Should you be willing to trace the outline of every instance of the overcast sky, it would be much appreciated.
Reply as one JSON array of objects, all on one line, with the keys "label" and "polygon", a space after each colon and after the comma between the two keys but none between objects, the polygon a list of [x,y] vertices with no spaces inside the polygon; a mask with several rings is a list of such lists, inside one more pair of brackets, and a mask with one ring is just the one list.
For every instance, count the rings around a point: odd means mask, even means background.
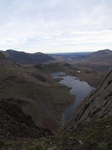
[{"label": "overcast sky", "polygon": [[0,0],[0,49],[3,50],[10,49],[14,49],[19,51],[32,52],[30,53],[39,52],[49,53],[58,52],[67,52],[90,51],[94,51],[108,48],[112,50],[112,0]]}]

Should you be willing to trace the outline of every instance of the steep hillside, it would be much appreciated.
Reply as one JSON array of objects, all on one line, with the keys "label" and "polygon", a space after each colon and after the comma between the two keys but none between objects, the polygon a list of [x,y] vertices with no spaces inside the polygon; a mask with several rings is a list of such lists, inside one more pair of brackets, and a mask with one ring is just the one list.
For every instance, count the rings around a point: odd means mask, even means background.
[{"label": "steep hillside", "polygon": [[43,62],[43,63],[47,62],[51,60],[54,60],[54,58],[46,54],[40,53],[36,53],[32,54],[23,52],[19,52],[14,50],[8,50],[6,51],[2,51],[5,56],[15,62],[22,64],[35,64]]},{"label": "steep hillside", "polygon": [[[7,138],[15,138],[19,137],[24,138],[37,138],[44,137],[48,135],[52,135],[52,132],[50,130],[42,128],[35,126],[35,125],[31,117],[32,116],[26,115],[24,114],[19,106],[15,104],[14,103],[12,99],[3,99],[5,100],[0,100],[0,139]],[[22,101],[20,100],[18,100],[18,103],[22,103]]]},{"label": "steep hillside", "polygon": [[87,122],[89,122],[93,120],[105,120],[103,119],[110,117],[108,116],[112,116],[112,71],[110,72],[109,72],[105,78],[102,83],[94,92],[90,93],[90,95],[84,99],[84,100],[78,108],[74,114],[74,116],[70,123],[68,124],[67,129],[75,128],[76,127],[78,123]]},{"label": "steep hillside", "polygon": [[[5,99],[13,98],[11,99],[16,103],[19,99],[23,102],[22,105],[17,103],[22,109],[25,114],[29,114],[33,119],[36,125],[51,129],[53,131],[57,132],[59,129],[61,124],[61,120],[62,114],[66,107],[68,105],[74,100],[74,96],[70,95],[69,90],[69,89],[63,86],[58,85],[56,81],[49,75],[44,73],[42,70],[41,65],[35,66],[24,66],[14,63],[1,55],[0,62],[0,98]],[[46,65],[44,69],[48,70],[48,69]],[[50,67],[49,65],[49,69],[51,69]],[[53,67],[53,69],[55,68],[57,67]],[[57,68],[59,69],[58,65]]]}]

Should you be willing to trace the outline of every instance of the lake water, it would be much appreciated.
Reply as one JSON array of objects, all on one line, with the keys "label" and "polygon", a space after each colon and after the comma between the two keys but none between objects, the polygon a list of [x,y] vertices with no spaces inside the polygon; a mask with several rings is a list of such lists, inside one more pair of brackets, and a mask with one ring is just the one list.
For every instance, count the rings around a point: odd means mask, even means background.
[{"label": "lake water", "polygon": [[63,123],[65,124],[72,118],[73,114],[74,113],[76,109],[82,101],[91,91],[95,89],[94,87],[90,86],[87,82],[83,81],[81,81],[76,77],[70,75],[64,76],[66,74],[63,72],[59,72],[57,73],[53,73],[52,76],[54,78],[60,78],[61,76],[62,80],[59,83],[67,86],[71,88],[70,93],[76,96],[76,98],[74,102],[75,103],[67,107],[65,112],[63,116]]}]

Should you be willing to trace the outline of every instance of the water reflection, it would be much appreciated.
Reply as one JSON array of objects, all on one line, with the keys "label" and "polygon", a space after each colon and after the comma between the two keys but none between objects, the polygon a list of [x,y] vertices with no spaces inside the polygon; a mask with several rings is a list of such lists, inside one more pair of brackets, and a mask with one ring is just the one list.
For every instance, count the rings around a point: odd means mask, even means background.
[{"label": "water reflection", "polygon": [[59,83],[60,83],[67,86],[71,88],[70,93],[76,96],[76,100],[75,100],[74,104],[73,104],[66,108],[66,110],[63,117],[64,123],[65,124],[72,118],[73,114],[74,113],[76,109],[82,101],[91,91],[95,89],[94,87],[90,86],[87,82],[83,81],[81,81],[77,78],[73,76],[69,75],[67,76],[63,76],[62,78],[62,75],[65,75],[65,73],[61,72],[57,73],[52,74],[52,77],[55,78],[59,78],[60,76],[61,75],[62,79]]}]

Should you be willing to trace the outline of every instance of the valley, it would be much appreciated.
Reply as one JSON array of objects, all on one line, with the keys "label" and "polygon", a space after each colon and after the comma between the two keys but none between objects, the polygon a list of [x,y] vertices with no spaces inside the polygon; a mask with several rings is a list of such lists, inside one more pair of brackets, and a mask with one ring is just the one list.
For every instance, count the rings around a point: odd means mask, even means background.
[{"label": "valley", "polygon": [[[112,102],[112,59],[112,52],[109,50],[104,50],[93,53],[64,54],[48,55],[40,53],[35,55],[31,55],[20,52],[19,54],[12,50],[7,52],[0,52],[0,111],[1,115],[0,144],[0,148],[4,150],[8,148],[18,150],[20,149],[25,150],[31,149],[35,150],[39,149],[46,150],[62,150],[60,149],[68,150],[69,148],[74,150],[93,149],[99,150],[103,148],[106,150],[112,148],[111,142],[112,120],[112,110],[111,106]],[[86,95],[83,97],[79,89],[79,95],[83,98],[81,103],[73,114],[73,116],[66,125],[67,126],[62,127],[63,118],[63,114],[70,105],[77,101],[75,90],[78,86],[76,82],[84,83],[84,80],[86,84],[79,86],[85,88],[89,94],[87,85],[96,90],[91,93],[85,98]],[[53,78],[52,74],[58,72],[63,72],[66,74],[61,74],[59,78]],[[66,86],[65,82],[68,81],[70,85],[69,79],[65,77],[69,77],[71,82],[75,89],[71,89],[71,85]],[[20,56],[24,61],[19,61]],[[66,79],[63,84],[62,79]],[[26,61],[23,57],[28,58]],[[101,141],[101,137],[103,137],[103,141]],[[75,76],[75,81],[72,80]],[[18,60],[16,61],[16,55]]]},{"label": "valley", "polygon": [[3,99],[11,99],[11,102],[18,104],[18,100],[22,101],[19,105],[22,109],[25,114],[27,114],[31,115],[36,125],[42,126],[43,127],[50,128],[53,132],[57,132],[59,129],[60,131],[62,114],[66,107],[67,106],[76,98],[69,93],[69,88],[59,85],[49,74],[51,73],[48,68],[52,68],[53,66],[53,69],[57,68],[57,70],[60,70],[58,66],[60,65],[52,65],[54,66],[43,65],[40,70],[40,66],[37,65],[33,66],[24,66],[16,64],[11,61],[4,58],[1,62],[0,87],[1,89],[0,94],[0,98]]},{"label": "valley", "polygon": [[67,122],[71,120],[76,109],[87,95],[92,91],[96,89],[95,88],[91,86],[84,81],[79,81],[81,80],[76,77],[69,75],[66,76],[64,72],[56,72],[58,73],[54,73],[52,74],[53,78],[61,78],[61,81],[59,83],[66,86],[70,88],[70,93],[75,96],[75,99],[73,103],[69,106],[68,106],[63,114],[63,126],[65,126],[65,124],[69,123]]}]

